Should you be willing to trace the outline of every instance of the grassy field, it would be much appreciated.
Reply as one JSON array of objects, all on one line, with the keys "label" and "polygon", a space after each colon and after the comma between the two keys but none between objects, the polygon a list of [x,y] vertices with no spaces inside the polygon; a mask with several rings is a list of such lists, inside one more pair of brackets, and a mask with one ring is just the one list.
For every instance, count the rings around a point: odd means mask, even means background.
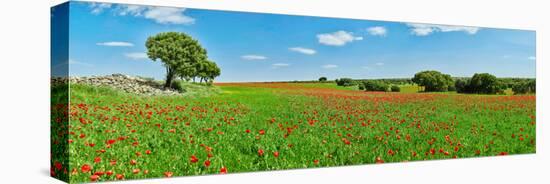
[{"label": "grassy field", "polygon": [[70,158],[68,172],[71,182],[78,182],[227,173],[379,163],[535,153],[535,96],[473,95],[451,94],[365,92],[328,84],[259,83],[227,83],[215,85],[222,91],[205,97],[141,97],[106,89],[72,84],[70,93],[69,146]]}]

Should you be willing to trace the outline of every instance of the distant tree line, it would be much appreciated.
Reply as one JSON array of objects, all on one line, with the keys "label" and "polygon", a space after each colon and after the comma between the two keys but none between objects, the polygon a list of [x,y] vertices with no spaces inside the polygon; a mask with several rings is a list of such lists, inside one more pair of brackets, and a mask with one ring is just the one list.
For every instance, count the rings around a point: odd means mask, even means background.
[{"label": "distant tree line", "polygon": [[415,84],[421,87],[426,92],[438,92],[455,91],[459,93],[488,94],[501,94],[507,89],[511,89],[516,94],[536,93],[536,79],[518,78],[500,78],[488,73],[477,73],[470,77],[455,77],[433,70],[417,72],[411,79],[365,79],[356,80],[349,78],[344,78],[336,79],[335,83],[340,86],[351,86],[358,85],[359,90],[374,91],[392,91],[397,92],[401,90],[399,85],[410,85]]}]

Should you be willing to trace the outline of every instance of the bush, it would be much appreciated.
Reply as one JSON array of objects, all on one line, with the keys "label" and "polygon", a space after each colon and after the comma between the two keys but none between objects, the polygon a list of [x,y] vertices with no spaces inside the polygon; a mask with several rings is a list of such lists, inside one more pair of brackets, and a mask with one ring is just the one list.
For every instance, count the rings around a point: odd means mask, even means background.
[{"label": "bush", "polygon": [[394,92],[400,92],[400,87],[395,85],[394,85],[392,86],[391,87],[391,91]]},{"label": "bush", "polygon": [[536,93],[536,81],[534,80],[531,81],[519,82],[513,84],[512,89],[515,95],[516,94],[523,94],[532,93]]},{"label": "bush", "polygon": [[324,82],[327,81],[327,78],[325,77],[321,77],[318,79],[320,82]]},{"label": "bush", "polygon": [[362,83],[361,82],[358,86],[359,90],[365,90],[364,84]]},{"label": "bush", "polygon": [[387,91],[389,86],[385,83],[381,81],[375,80],[368,80],[363,82],[364,89],[367,91]]},{"label": "bush", "polygon": [[489,94],[493,94],[500,93],[504,90],[505,86],[493,75],[486,73],[476,73],[470,80],[469,85],[469,89],[474,93]]},{"label": "bush", "polygon": [[469,85],[469,80],[461,79],[457,79],[455,82],[455,90],[459,93],[470,93],[470,90],[468,89]]},{"label": "bush", "polygon": [[354,81],[352,80],[354,79],[348,78],[341,78],[334,81],[336,82],[338,86],[351,86],[355,85]]},{"label": "bush", "polygon": [[172,89],[176,90],[181,93],[187,92],[186,91],[184,87],[184,81],[180,80],[173,80],[172,83]]},{"label": "bush", "polygon": [[436,71],[421,71],[423,72],[416,73],[414,77],[412,79],[413,82],[421,86],[424,86],[426,92],[427,91],[448,91],[449,86],[453,86],[453,80],[450,75],[441,73],[442,72]]}]

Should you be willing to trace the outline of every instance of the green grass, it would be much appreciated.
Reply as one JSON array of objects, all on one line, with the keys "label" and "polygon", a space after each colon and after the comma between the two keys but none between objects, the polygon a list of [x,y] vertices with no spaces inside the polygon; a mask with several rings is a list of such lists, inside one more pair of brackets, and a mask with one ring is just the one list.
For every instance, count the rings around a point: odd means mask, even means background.
[{"label": "green grass", "polygon": [[[69,171],[77,170],[70,178],[71,182],[88,182],[92,173],[80,171],[84,164],[92,166],[92,171],[114,171],[112,176],[100,175],[100,181],[115,180],[115,174],[123,174],[126,179],[161,177],[167,172],[172,172],[174,176],[212,174],[220,173],[220,168],[226,168],[229,173],[241,172],[365,164],[380,162],[393,162],[490,156],[501,154],[522,154],[535,152],[535,96],[470,95],[419,93],[362,93],[328,83],[293,84],[223,85],[215,88],[221,91],[199,96],[146,97],[131,95],[104,88],[76,85],[71,85],[71,115],[69,123],[70,154]],[[106,141],[110,139],[117,141],[109,147]],[[194,155],[199,161],[194,163],[189,159]],[[212,163],[207,167],[203,164],[207,159]],[[96,157],[101,158],[100,162],[93,162]],[[133,169],[139,169],[138,174],[133,174]],[[110,160],[116,160],[116,164],[111,165]],[[258,150],[263,150],[264,154],[260,156]],[[137,161],[135,165],[130,164],[131,160]],[[279,156],[275,157],[273,152],[278,152]],[[149,149],[152,154],[144,154]]]}]

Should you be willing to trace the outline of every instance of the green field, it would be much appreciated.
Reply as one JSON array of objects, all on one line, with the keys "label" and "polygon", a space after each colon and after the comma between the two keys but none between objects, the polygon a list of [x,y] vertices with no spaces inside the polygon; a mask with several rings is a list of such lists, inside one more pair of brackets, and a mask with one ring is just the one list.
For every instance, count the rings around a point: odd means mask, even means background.
[{"label": "green field", "polygon": [[[104,181],[111,180],[242,172],[302,168],[441,159],[445,159],[516,154],[535,153],[535,95],[515,96],[414,93],[364,92],[330,84],[266,83],[228,83],[215,85],[221,92],[197,97],[143,97],[115,91],[110,89],[80,85],[71,85],[69,119],[69,149],[70,159],[67,173],[71,182]],[[54,141],[63,141],[63,134],[53,137]]]}]

